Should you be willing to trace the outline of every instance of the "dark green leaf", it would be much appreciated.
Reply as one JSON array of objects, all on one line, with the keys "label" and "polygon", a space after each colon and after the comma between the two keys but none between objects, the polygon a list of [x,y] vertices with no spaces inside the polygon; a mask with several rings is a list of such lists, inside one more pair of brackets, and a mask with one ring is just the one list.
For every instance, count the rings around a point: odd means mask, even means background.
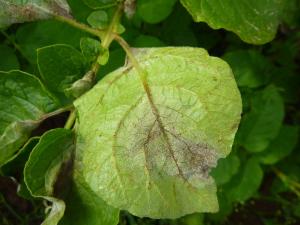
[{"label": "dark green leaf", "polygon": [[19,69],[20,66],[17,58],[15,54],[14,50],[9,47],[5,45],[0,45],[0,71],[7,71],[17,69],[15,70]]},{"label": "dark green leaf", "polygon": [[231,155],[224,159],[220,159],[218,162],[217,167],[212,170],[211,174],[212,176],[215,180],[218,186],[226,183],[230,180],[233,175],[237,173],[240,165],[240,161],[238,157],[237,156],[232,154],[233,155]]},{"label": "dark green leaf", "polygon": [[134,47],[161,47],[166,45],[162,42],[162,41],[155,37],[146,35],[139,35],[134,41],[132,45]]},{"label": "dark green leaf", "polygon": [[238,139],[239,143],[243,146],[250,152],[260,152],[266,149],[270,143],[277,135],[280,129],[283,120],[284,114],[284,107],[283,100],[275,86],[271,85],[264,89],[255,93],[251,100],[251,111],[244,116],[241,123],[238,134]]},{"label": "dark green leaf", "polygon": [[137,3],[137,12],[140,17],[145,21],[149,23],[156,23],[160,22],[166,18],[171,12],[176,1],[177,0],[138,0]]},{"label": "dark green leaf", "polygon": [[[46,225],[56,225],[63,216],[65,208],[65,203],[61,200],[55,197],[57,184],[62,182],[58,180],[60,179],[68,180],[68,176],[64,175],[63,178],[59,176],[62,170],[70,170],[71,157],[75,147],[73,137],[73,133],[69,130],[58,128],[47,132],[43,135],[31,153],[28,161],[25,166],[24,172],[25,182],[32,195],[36,197],[41,197],[53,203],[51,211],[43,223]],[[64,187],[64,190],[58,190],[61,192],[68,191],[68,188]],[[65,171],[66,174],[70,174],[70,171]]]},{"label": "dark green leaf", "polygon": [[259,156],[260,161],[266,164],[274,164],[285,157],[288,156],[295,147],[299,139],[299,130],[297,126],[295,126],[283,125],[280,130],[280,131],[277,136],[270,144],[267,149],[262,152]]},{"label": "dark green leaf", "polygon": [[79,48],[79,45],[81,37],[85,37],[87,34],[66,24],[59,22],[50,20],[48,21],[41,21],[23,25],[17,30],[16,37],[17,42],[24,55],[32,64],[36,64],[37,58],[37,49],[43,47],[55,44],[66,44],[74,46]]},{"label": "dark green leaf", "polygon": [[78,51],[71,46],[65,45],[59,44],[61,45],[54,45],[38,49],[38,65],[40,73],[45,84],[51,92],[52,91],[60,100],[64,104],[71,102],[66,97],[64,93],[65,89],[69,88],[74,82],[82,77],[85,73],[87,64],[83,55]]},{"label": "dark green leaf", "polygon": [[226,53],[223,58],[229,63],[234,73],[236,79],[239,86],[246,87],[255,88],[266,84],[270,78],[272,66],[270,62],[260,53],[254,50],[239,50],[232,52]]},{"label": "dark green leaf", "polygon": [[259,164],[259,160],[258,159],[253,157],[248,160],[239,174],[237,174],[229,185],[230,185],[229,193],[226,194],[233,200],[241,202],[244,202],[250,198],[258,189],[262,181],[263,177],[263,171],[260,166]]},{"label": "dark green leaf", "polygon": [[45,115],[58,107],[57,103],[49,94],[37,78],[29,74],[18,71],[12,71],[10,72],[0,72],[0,133],[0,165],[4,163],[11,158],[14,153],[24,144],[30,135],[31,131],[36,128],[45,117]]}]

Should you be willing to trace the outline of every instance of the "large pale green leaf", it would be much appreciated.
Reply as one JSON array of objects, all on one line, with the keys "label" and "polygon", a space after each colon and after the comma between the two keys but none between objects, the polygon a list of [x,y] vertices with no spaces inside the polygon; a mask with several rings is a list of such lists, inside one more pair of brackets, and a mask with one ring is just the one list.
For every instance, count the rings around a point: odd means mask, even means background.
[{"label": "large pale green leaf", "polygon": [[[59,128],[46,132],[42,137],[31,153],[25,166],[24,173],[25,182],[32,195],[36,197],[41,197],[51,202],[52,202],[52,208],[49,214],[43,223],[45,225],[56,225],[63,216],[65,208],[65,203],[61,200],[55,197],[55,188],[62,170],[70,169],[69,164],[70,164],[72,153],[74,149],[74,144],[73,133],[69,130]],[[69,188],[63,186],[59,188],[65,188],[61,192],[69,190]],[[68,178],[64,175],[63,180]],[[70,174],[68,170],[65,174]]]},{"label": "large pale green leaf", "polygon": [[43,19],[48,19],[55,15],[69,16],[69,7],[66,0],[28,0],[24,1],[12,0],[0,0],[0,27],[8,26],[14,23],[19,23]]},{"label": "large pale green leaf", "polygon": [[276,33],[282,11],[284,7],[284,0],[238,0],[240,1],[232,0],[181,0],[181,2],[186,8],[197,22],[202,21],[208,23],[208,25],[215,29],[223,28],[232,31],[241,37],[241,39],[249,43],[258,44],[263,44],[272,40]]},{"label": "large pale green leaf", "polygon": [[10,158],[27,140],[32,130],[36,128],[45,117],[45,115],[58,107],[56,101],[51,97],[37,78],[29,74],[18,71],[13,71],[9,72],[0,72],[0,147],[0,165]]},{"label": "large pale green leaf", "polygon": [[214,212],[218,210],[215,183],[209,175],[210,169],[216,165],[216,160],[221,157],[225,157],[230,151],[236,130],[239,123],[241,110],[241,99],[232,72],[227,64],[219,58],[209,56],[205,50],[194,48],[154,48],[134,50],[141,67],[148,73],[144,87],[136,70],[129,64],[109,74],[103,79],[90,91],[77,100],[75,104],[78,110],[77,131],[77,151],[76,156],[79,162],[75,169],[85,180],[92,190],[109,204],[115,207],[126,210],[135,215],[156,218],[173,218],[194,212]]}]

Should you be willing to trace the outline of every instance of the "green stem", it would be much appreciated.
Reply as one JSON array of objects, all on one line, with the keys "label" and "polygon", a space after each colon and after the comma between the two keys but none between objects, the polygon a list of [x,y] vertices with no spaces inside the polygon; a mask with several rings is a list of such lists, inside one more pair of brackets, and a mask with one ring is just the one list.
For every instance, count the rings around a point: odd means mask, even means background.
[{"label": "green stem", "polygon": [[[84,24],[78,22],[72,19],[60,16],[55,16],[55,19],[66,23],[74,27],[79,29],[96,36],[100,38],[102,47],[108,49],[113,39],[115,34],[114,33],[116,29],[120,19],[123,8],[123,4],[121,2],[113,16],[112,20],[107,30],[100,30],[92,28]],[[71,111],[71,112],[64,127],[66,129],[70,129],[72,128],[76,118],[76,111]],[[96,61],[92,66],[91,70],[92,74],[92,80],[94,80],[100,68],[100,66]]]},{"label": "green stem", "polygon": [[121,15],[123,8],[123,4],[119,4],[117,9],[113,16],[111,23],[109,25],[108,29],[106,30],[106,34],[102,40],[102,46],[103,48],[107,48],[109,47],[111,43],[114,38],[114,34],[117,28],[117,26],[121,17]]},{"label": "green stem", "polygon": [[146,80],[147,74],[141,67],[140,65],[133,54],[130,47],[126,41],[120,36],[115,34],[114,37],[115,40],[119,43],[126,53],[126,54],[133,66],[137,71],[143,84],[145,85],[147,82]]},{"label": "green stem", "polygon": [[67,23],[69,25],[86,32],[98,37],[101,39],[105,36],[106,32],[103,30],[95,29],[89,26],[82,23],[76,21],[72,19],[62,16],[57,15],[53,17],[55,19],[62,22]]},{"label": "green stem", "polygon": [[273,167],[272,169],[279,179],[292,191],[300,198],[300,189],[299,191],[300,184],[295,181],[291,180],[289,177],[279,170],[277,168]]},{"label": "green stem", "polygon": [[76,111],[75,110],[71,111],[71,112],[64,127],[66,129],[70,129],[72,128],[76,118]]},{"label": "green stem", "polygon": [[62,108],[58,109],[58,110],[48,113],[42,116],[39,120],[39,122],[40,122],[50,117],[55,116],[62,113],[67,111],[71,111],[73,108],[73,106],[72,105]]}]

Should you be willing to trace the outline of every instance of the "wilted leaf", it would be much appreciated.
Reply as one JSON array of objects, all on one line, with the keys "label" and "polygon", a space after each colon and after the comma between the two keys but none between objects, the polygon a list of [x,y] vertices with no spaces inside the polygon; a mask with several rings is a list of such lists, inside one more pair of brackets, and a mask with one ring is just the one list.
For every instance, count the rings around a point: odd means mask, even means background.
[{"label": "wilted leaf", "polygon": [[18,71],[13,71],[9,72],[0,72],[0,136],[0,165],[4,163],[11,158],[16,151],[26,142],[32,130],[36,128],[42,120],[46,114],[57,108],[57,103],[49,94],[37,78],[29,74]]},{"label": "wilted leaf", "polygon": [[19,23],[31,21],[51,18],[56,15],[69,16],[69,12],[70,10],[66,0],[29,0],[25,1],[9,0],[0,0],[0,27],[8,26],[15,23]]},{"label": "wilted leaf", "polygon": [[284,6],[284,0],[244,0],[240,1],[232,0],[181,0],[181,2],[191,14],[196,22],[205,22],[214,29],[224,28],[237,34],[243,40],[249,43],[258,44],[263,44],[272,40],[276,34],[277,28],[281,18],[281,14]]},{"label": "wilted leaf", "polygon": [[109,204],[117,208],[124,209],[135,215],[156,218],[173,218],[194,212],[214,212],[218,210],[215,185],[213,180],[209,175],[210,169],[215,166],[217,158],[224,157],[230,152],[234,136],[240,119],[241,107],[241,99],[231,71],[228,65],[221,59],[209,56],[205,50],[193,48],[152,48],[136,50],[135,54],[142,68],[147,71],[147,84],[144,89],[136,70],[130,64],[115,71],[105,77],[90,91],[77,100],[75,104],[78,110],[77,131],[77,155],[79,162],[75,170],[83,176],[90,188]]}]

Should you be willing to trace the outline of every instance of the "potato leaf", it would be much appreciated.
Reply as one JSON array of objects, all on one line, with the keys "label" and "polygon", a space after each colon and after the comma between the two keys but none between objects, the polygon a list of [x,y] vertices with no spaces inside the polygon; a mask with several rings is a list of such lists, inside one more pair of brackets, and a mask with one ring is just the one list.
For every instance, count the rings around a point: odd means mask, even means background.
[{"label": "potato leaf", "polygon": [[238,1],[234,0],[181,0],[181,2],[186,8],[197,22],[205,22],[214,29],[224,28],[237,34],[243,41],[255,44],[263,44],[272,40],[276,33],[278,24],[279,24],[282,11],[284,7],[284,0],[242,0]]},{"label": "potato leaf", "polygon": [[210,169],[216,166],[217,159],[225,156],[230,152],[235,133],[240,120],[241,108],[241,99],[232,72],[227,64],[219,58],[209,56],[205,50],[194,48],[177,48],[168,47],[164,48],[135,49],[135,53],[140,65],[147,74],[146,82],[141,82],[137,72],[130,63],[109,74],[92,89],[74,103],[78,110],[77,131],[77,157],[79,162],[75,169],[85,180],[92,190],[109,204],[117,208],[124,209],[135,215],[142,217],[163,218],[174,218],[194,212],[216,212],[218,207],[215,182],[209,175]]},{"label": "potato leaf", "polygon": [[25,1],[11,0],[0,0],[0,27],[4,27],[16,23],[20,23],[37,20],[45,19],[49,19],[55,15],[68,16],[70,11],[67,1],[63,0],[29,0]]},{"label": "potato leaf", "polygon": [[0,151],[0,165],[4,163],[11,158],[16,151],[26,142],[32,130],[36,128],[45,117],[45,115],[58,107],[57,103],[49,94],[37,78],[29,74],[19,71],[13,71],[9,72],[0,72]]}]

